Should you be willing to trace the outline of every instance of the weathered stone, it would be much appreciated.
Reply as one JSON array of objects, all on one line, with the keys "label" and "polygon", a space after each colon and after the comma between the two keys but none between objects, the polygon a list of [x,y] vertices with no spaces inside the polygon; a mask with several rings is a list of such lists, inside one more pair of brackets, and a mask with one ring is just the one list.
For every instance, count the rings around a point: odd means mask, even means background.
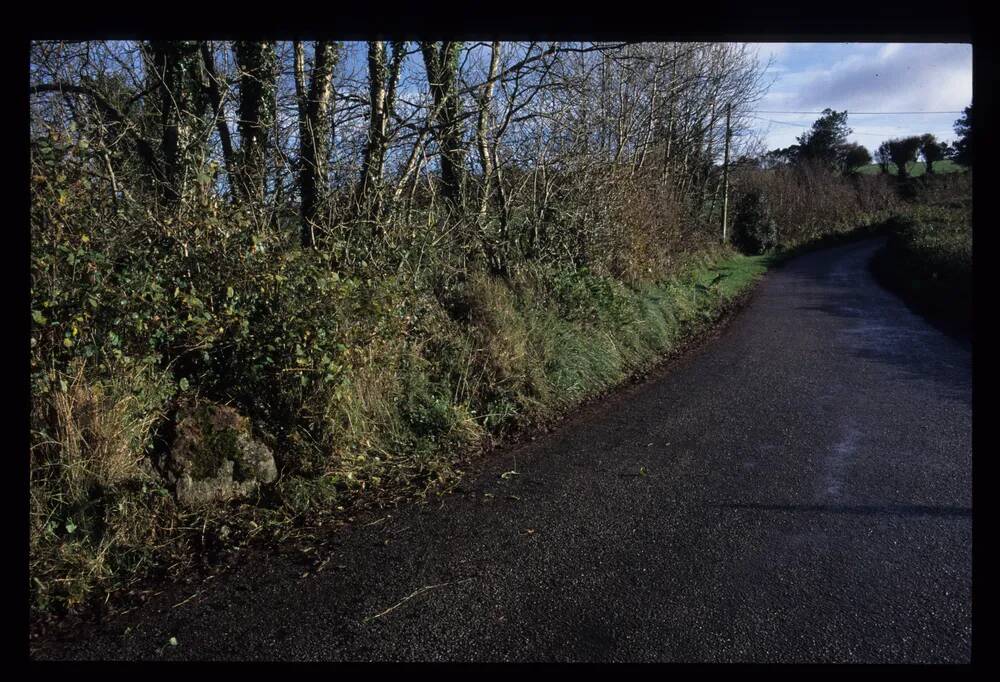
[{"label": "weathered stone", "polygon": [[240,433],[237,438],[237,446],[242,457],[234,462],[236,468],[234,474],[238,480],[255,480],[265,483],[270,483],[277,478],[277,469],[273,455],[269,448],[260,442],[253,440],[247,433]]},{"label": "weathered stone", "polygon": [[206,402],[178,410],[176,426],[176,438],[162,466],[166,479],[174,485],[178,502],[186,506],[195,506],[242,497],[251,493],[262,483],[269,483],[277,479],[277,470],[273,455],[268,447],[252,438],[249,420],[230,407]]}]

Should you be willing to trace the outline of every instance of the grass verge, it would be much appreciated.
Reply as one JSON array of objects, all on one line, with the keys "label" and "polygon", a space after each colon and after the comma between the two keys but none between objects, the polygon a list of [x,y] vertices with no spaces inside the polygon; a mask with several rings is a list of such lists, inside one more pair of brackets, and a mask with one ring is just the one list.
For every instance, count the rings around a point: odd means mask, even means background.
[{"label": "grass verge", "polygon": [[[314,466],[308,457],[275,451],[285,462],[280,479],[253,499],[197,510],[180,509],[160,478],[144,463],[174,386],[150,364],[121,362],[114,381],[94,381],[81,365],[56,397],[58,433],[40,443],[31,486],[33,531],[30,558],[33,627],[39,635],[50,625],[132,605],[153,590],[158,580],[218,569],[251,542],[279,543],[311,534],[317,527],[347,523],[360,511],[444,494],[458,482],[476,454],[505,442],[529,426],[551,422],[580,404],[642,373],[708,330],[747,293],[767,267],[767,256],[748,257],[719,246],[688,257],[670,277],[633,285],[589,271],[528,266],[506,277],[475,273],[447,292],[428,295],[433,283],[424,283],[388,309],[406,309],[414,320],[346,356],[344,378],[319,401],[305,403],[325,442],[306,444],[316,448]],[[292,446],[310,432],[303,430],[287,440]]]}]

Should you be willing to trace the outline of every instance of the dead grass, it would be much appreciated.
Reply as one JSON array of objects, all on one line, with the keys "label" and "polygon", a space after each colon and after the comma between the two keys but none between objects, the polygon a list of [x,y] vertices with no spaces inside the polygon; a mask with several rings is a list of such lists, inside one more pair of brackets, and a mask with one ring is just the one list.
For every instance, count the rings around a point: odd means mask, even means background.
[{"label": "dead grass", "polygon": [[120,564],[149,554],[157,545],[158,518],[167,514],[174,504],[150,466],[147,454],[155,429],[164,416],[163,407],[171,388],[169,380],[150,364],[124,361],[113,364],[102,380],[94,378],[95,371],[80,361],[61,379],[66,387],[35,398],[32,421],[37,427],[30,459],[30,573],[39,606],[53,600],[71,605],[80,602],[96,584],[103,582]]}]

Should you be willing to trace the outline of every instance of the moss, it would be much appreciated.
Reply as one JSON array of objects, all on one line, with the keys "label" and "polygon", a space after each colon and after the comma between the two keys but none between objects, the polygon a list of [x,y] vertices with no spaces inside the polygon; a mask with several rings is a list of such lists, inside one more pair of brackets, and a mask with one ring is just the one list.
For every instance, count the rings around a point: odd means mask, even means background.
[{"label": "moss", "polygon": [[[194,416],[197,435],[193,434],[194,438],[188,445],[193,449],[191,460],[192,468],[190,473],[194,480],[203,480],[215,477],[227,459],[237,465],[240,460],[240,451],[238,443],[240,420],[235,413],[221,407],[203,403],[196,410]],[[239,480],[245,480],[245,473],[238,473],[234,469],[234,476]]]}]

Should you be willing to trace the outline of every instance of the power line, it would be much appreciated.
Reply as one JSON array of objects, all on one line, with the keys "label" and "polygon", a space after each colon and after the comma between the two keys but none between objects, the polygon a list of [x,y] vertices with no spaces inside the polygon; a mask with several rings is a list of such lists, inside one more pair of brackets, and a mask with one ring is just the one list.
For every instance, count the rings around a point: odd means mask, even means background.
[{"label": "power line", "polygon": [[[848,114],[859,115],[924,115],[947,114],[961,114],[965,112],[961,111],[922,111],[874,112],[860,112],[848,110]],[[823,114],[823,111],[774,111],[756,110],[749,113],[772,114],[805,114],[814,115]]]},{"label": "power line", "polygon": [[[751,116],[751,118],[771,123],[799,128],[802,129],[807,129],[811,128],[811,125],[804,125],[797,123],[792,123],[759,117],[755,116]],[[863,135],[882,136],[885,134],[881,133],[863,133],[855,131],[855,134]]]},{"label": "power line", "polygon": [[[749,116],[757,120],[776,124],[794,127],[802,129],[807,129],[811,128],[811,125],[804,125],[797,123],[792,123],[759,117],[757,116]],[[860,132],[852,129],[852,133],[856,135],[860,135],[878,137],[886,137],[887,133]]]},{"label": "power line", "polygon": [[799,128],[810,128],[812,125],[803,125],[799,123],[794,123],[769,119],[757,116],[749,116],[752,118],[762,121],[783,125]]}]

